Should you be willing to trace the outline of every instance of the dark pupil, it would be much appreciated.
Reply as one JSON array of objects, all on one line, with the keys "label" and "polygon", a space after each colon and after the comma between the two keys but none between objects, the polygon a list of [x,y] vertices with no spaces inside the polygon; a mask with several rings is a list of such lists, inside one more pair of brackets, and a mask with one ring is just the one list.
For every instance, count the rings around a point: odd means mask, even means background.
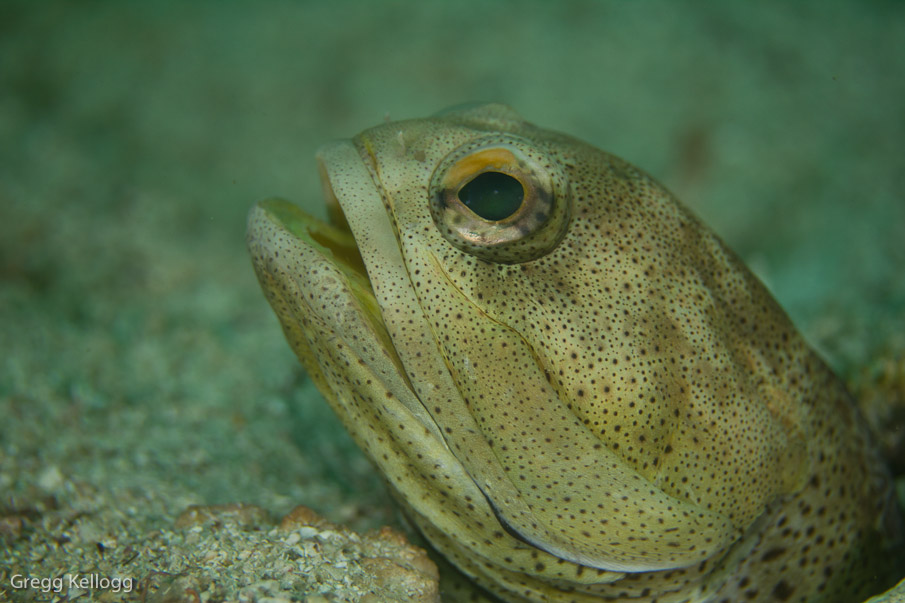
[{"label": "dark pupil", "polygon": [[515,213],[521,205],[524,197],[524,188],[518,180],[506,174],[498,172],[484,172],[477,176],[463,187],[458,194],[459,199],[473,212],[483,219],[490,221],[496,221],[504,219]]}]

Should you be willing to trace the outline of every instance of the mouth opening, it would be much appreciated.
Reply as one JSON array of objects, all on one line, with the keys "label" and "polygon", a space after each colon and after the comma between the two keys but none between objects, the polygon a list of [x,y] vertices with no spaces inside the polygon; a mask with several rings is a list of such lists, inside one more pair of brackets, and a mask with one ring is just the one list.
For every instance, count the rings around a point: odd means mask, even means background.
[{"label": "mouth opening", "polygon": [[401,372],[402,366],[396,355],[360,251],[328,181],[324,180],[324,189],[328,207],[329,223],[307,213],[291,202],[281,199],[270,199],[260,202],[259,206],[277,223],[301,243],[316,251],[330,262],[346,280],[349,291],[358,303],[364,317],[371,326],[382,347],[390,352],[392,358]]},{"label": "mouth opening", "polygon": [[357,294],[367,292],[370,298],[368,306],[373,304],[373,292],[364,262],[347,220],[331,184],[324,163],[318,160],[321,184],[327,212],[327,222],[321,220],[307,213],[294,204],[282,199],[269,199],[259,204],[292,235],[330,259],[351,282],[356,290],[361,289],[366,291],[356,291],[356,297],[361,297]]},{"label": "mouth opening", "polygon": [[340,264],[356,273],[369,282],[364,262],[345,215],[334,191],[324,164],[319,160],[318,165],[323,197],[327,209],[328,222],[323,222],[312,217],[307,225],[307,231],[311,238],[325,249],[330,251],[334,259]]}]

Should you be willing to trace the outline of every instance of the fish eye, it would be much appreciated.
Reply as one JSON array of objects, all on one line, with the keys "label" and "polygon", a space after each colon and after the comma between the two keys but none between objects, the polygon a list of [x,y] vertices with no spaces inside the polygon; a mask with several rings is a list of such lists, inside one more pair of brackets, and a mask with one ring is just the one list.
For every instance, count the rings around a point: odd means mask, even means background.
[{"label": "fish eye", "polygon": [[483,137],[454,149],[439,163],[432,176],[430,187],[430,210],[433,221],[444,238],[461,251],[488,261],[499,263],[519,263],[536,259],[552,251],[564,236],[569,222],[571,199],[563,170],[544,151],[525,139],[511,134],[497,134]]},{"label": "fish eye", "polygon": [[524,199],[524,188],[516,178],[501,172],[490,171],[481,173],[462,187],[458,193],[459,200],[475,214],[488,221],[500,221],[513,215],[521,206]]}]

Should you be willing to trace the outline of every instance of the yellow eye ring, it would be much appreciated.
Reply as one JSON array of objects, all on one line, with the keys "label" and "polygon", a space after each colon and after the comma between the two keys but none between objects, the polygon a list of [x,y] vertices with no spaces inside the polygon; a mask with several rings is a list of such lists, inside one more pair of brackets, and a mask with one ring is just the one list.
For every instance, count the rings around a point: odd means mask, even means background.
[{"label": "yellow eye ring", "polygon": [[495,134],[478,139],[455,149],[439,163],[432,176],[429,190],[431,215],[442,236],[459,250],[485,260],[498,263],[520,263],[536,259],[550,252],[562,239],[568,227],[571,202],[566,179],[558,163],[545,152],[526,140],[510,134]]}]

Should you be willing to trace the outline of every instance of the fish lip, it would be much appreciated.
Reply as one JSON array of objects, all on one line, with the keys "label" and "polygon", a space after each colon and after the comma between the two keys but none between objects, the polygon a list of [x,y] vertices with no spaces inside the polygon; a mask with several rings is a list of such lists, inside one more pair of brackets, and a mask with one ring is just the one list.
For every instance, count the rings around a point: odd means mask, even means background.
[{"label": "fish lip", "polygon": [[352,143],[358,151],[365,166],[371,174],[374,184],[379,190],[383,190],[379,174],[379,164],[377,160],[376,154],[373,149],[373,144],[365,132],[353,139]]},{"label": "fish lip", "polygon": [[395,270],[389,280],[396,276],[398,281],[410,282],[411,278],[405,263],[394,221],[387,208],[387,192],[381,181],[377,159],[370,140],[363,134],[353,139],[338,140],[324,145],[318,149],[316,156],[331,225],[346,232],[354,243],[361,268],[361,276],[367,280],[369,296],[367,305],[374,323],[379,322],[380,340],[385,350],[392,358],[398,374],[418,402],[420,408],[409,408],[438,439],[443,440],[436,423],[416,393],[416,388],[397,348],[397,343],[386,320],[386,314],[393,311],[392,300],[388,301],[386,293],[381,291],[381,283],[388,280],[388,271]]}]

